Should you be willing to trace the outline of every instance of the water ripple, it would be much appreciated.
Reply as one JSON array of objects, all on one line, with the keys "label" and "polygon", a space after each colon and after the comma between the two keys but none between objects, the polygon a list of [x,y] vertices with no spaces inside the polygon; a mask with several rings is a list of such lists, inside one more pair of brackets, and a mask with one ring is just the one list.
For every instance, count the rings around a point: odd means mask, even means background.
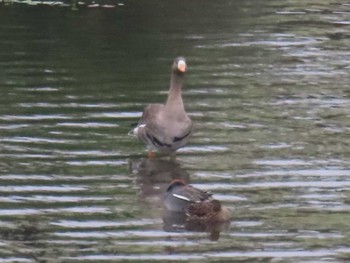
[{"label": "water ripple", "polygon": [[112,128],[120,126],[118,124],[102,122],[82,122],[84,123],[76,122],[62,122],[56,124],[57,126],[70,127],[87,128],[91,129],[92,128]]},{"label": "water ripple", "polygon": [[86,190],[88,187],[85,185],[62,185],[58,186],[50,185],[30,185],[26,186],[26,185],[22,186],[16,185],[9,185],[5,186],[0,186],[0,192],[8,193],[17,192],[23,193],[24,192],[58,192],[62,193],[69,192],[77,192]]},{"label": "water ripple", "polygon": [[50,114],[46,115],[40,114],[35,114],[33,115],[0,115],[0,120],[11,121],[31,120],[54,120],[69,119],[73,118],[68,116],[60,114]]},{"label": "water ripple", "polygon": [[107,208],[103,207],[85,206],[86,207],[82,206],[78,207],[59,208],[55,209],[32,209],[28,208],[22,209],[0,209],[0,213],[2,217],[5,216],[17,216],[24,215],[31,216],[29,215],[52,214],[58,214],[58,215],[63,213],[88,214],[109,214],[112,212]]},{"label": "water ripple", "polygon": [[72,228],[76,229],[83,228],[87,229],[91,228],[95,228],[116,227],[126,227],[141,226],[152,225],[156,222],[153,220],[146,219],[142,220],[132,220],[124,222],[110,221],[83,221],[65,220],[61,220],[58,222],[53,222],[50,224],[67,228]]}]

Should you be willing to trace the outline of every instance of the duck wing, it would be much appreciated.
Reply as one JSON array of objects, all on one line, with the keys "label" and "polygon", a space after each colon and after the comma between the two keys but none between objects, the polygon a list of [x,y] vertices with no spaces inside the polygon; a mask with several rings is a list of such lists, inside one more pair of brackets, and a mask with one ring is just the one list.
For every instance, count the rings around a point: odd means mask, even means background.
[{"label": "duck wing", "polygon": [[212,193],[208,191],[195,188],[194,187],[190,185],[186,185],[185,187],[180,187],[182,188],[177,189],[173,192],[173,196],[183,200],[186,200],[190,202],[200,202],[204,201],[209,200],[212,198]]}]

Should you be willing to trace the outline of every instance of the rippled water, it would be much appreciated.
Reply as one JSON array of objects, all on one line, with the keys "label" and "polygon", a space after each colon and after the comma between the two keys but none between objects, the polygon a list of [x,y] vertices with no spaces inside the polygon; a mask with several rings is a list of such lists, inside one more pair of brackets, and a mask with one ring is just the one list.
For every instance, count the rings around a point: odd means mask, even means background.
[{"label": "rippled water", "polygon": [[[127,1],[113,9],[82,9],[76,12],[63,8],[2,5],[0,9],[0,262],[204,262],[345,262],[350,260],[350,147],[350,91],[350,4],[342,1],[200,1],[152,1]],[[187,109],[195,123],[195,133],[189,145],[179,151],[176,160],[166,158],[146,159],[145,146],[127,134],[148,103],[165,101],[172,58],[183,54],[188,60],[189,68],[184,96]],[[219,234],[181,229],[169,229],[164,224],[160,197],[172,178],[184,178],[199,188],[211,190],[232,212],[233,219],[230,226],[220,229]]]}]

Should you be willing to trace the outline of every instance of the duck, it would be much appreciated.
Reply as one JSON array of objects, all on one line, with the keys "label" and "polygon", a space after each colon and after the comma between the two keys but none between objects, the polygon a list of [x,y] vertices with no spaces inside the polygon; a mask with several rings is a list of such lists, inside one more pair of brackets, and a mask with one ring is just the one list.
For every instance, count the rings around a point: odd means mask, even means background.
[{"label": "duck", "polygon": [[217,224],[229,221],[231,219],[231,215],[230,211],[226,207],[222,206],[220,201],[213,198],[213,194],[207,190],[203,190],[196,188],[191,185],[187,184],[181,179],[174,179],[169,185],[166,191],[164,201],[164,206],[167,211],[176,212],[180,212],[185,213],[188,222],[194,223],[205,224]]},{"label": "duck", "polygon": [[192,121],[186,112],[182,96],[182,90],[184,82],[184,76],[187,71],[187,65],[185,57],[176,57],[171,68],[170,85],[168,95],[165,104],[151,104],[146,107],[137,125],[129,134],[136,136],[147,145],[148,151],[148,157],[154,157],[156,151],[171,154],[177,152],[175,151],[187,144],[193,132],[193,126]]}]

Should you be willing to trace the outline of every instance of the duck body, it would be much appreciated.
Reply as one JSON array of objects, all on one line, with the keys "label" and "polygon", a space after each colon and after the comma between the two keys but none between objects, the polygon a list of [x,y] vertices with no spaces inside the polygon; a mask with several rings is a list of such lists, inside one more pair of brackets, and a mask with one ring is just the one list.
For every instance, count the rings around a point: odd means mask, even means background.
[{"label": "duck body", "polygon": [[180,57],[175,59],[171,72],[171,76],[169,92],[167,100],[165,104],[152,104],[147,106],[144,110],[141,118],[136,128],[133,129],[133,134],[146,144],[151,151],[157,150],[161,152],[170,153],[175,151],[187,143],[192,134],[193,127],[192,122],[185,110],[182,98],[182,90],[184,78],[184,74],[187,69],[185,58]]},{"label": "duck body", "polygon": [[209,201],[213,199],[211,193],[207,191],[198,189],[190,185],[186,184],[183,180],[179,179],[174,179],[170,184],[167,189],[164,200],[164,206],[168,211],[177,212],[187,212],[190,205],[194,203],[200,203],[205,201]]},{"label": "duck body", "polygon": [[230,212],[226,207],[221,206],[221,204],[218,200],[212,199],[214,200],[208,200],[203,202],[190,204],[188,210],[187,214],[188,216],[188,220],[192,222],[192,223],[196,222],[200,224],[202,223],[213,224],[221,223],[229,221],[231,217]]},{"label": "duck body", "polygon": [[186,214],[187,220],[192,223],[207,224],[212,224],[221,223],[229,221],[231,217],[230,212],[227,208],[223,207],[219,201],[213,198],[211,193],[207,191],[196,188],[190,185],[186,184],[181,180],[175,178],[170,184],[165,195],[164,202],[164,206],[168,211],[175,212],[181,212]]}]

